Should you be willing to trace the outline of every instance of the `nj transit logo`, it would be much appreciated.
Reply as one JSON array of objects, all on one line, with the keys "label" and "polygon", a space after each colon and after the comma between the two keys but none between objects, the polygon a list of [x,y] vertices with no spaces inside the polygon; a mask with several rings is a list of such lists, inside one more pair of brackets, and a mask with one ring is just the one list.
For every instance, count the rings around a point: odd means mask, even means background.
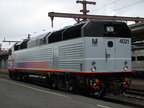
[{"label": "nj transit logo", "polygon": [[97,46],[98,42],[98,39],[92,39],[92,46]]}]

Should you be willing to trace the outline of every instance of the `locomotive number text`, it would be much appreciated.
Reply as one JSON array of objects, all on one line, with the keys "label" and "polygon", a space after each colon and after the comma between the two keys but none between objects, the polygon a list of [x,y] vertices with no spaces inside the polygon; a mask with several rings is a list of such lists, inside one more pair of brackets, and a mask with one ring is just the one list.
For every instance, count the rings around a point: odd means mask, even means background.
[{"label": "locomotive number text", "polygon": [[120,39],[120,41],[119,42],[123,44],[129,44],[129,39]]}]

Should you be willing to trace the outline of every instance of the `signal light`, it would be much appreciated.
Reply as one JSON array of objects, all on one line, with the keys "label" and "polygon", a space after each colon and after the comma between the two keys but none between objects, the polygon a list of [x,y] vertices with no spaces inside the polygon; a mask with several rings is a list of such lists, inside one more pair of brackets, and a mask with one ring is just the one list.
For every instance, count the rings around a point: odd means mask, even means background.
[{"label": "signal light", "polygon": [[124,78],[124,82],[123,83],[131,84],[131,78]]},{"label": "signal light", "polygon": [[130,80],[127,78],[125,78],[125,81],[128,82]]},{"label": "signal light", "polygon": [[95,82],[98,83],[99,83],[99,79],[95,79]]}]

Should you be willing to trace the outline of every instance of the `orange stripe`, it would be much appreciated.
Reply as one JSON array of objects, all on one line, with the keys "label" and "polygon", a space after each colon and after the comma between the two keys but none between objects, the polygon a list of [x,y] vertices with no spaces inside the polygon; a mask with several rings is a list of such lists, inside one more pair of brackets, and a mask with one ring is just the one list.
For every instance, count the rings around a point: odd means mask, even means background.
[{"label": "orange stripe", "polygon": [[125,70],[113,71],[93,71],[95,72],[89,71],[76,71],[62,70],[51,70],[37,69],[31,69],[17,68],[9,68],[7,69],[14,70],[25,70],[38,71],[51,71],[60,72],[64,72],[77,73],[115,73],[128,72],[132,72],[132,70],[124,71]]}]

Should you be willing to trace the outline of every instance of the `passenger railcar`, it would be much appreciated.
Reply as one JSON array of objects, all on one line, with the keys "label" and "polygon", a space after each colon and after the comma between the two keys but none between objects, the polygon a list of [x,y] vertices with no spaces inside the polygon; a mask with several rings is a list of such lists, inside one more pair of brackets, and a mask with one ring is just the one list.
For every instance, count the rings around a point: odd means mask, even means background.
[{"label": "passenger railcar", "polygon": [[107,93],[114,93],[119,94],[124,92],[130,85],[131,63],[131,32],[128,26],[124,22],[107,20],[91,20],[72,26],[66,27],[58,31],[55,31],[43,34],[29,40],[24,40],[23,42],[15,44],[13,48],[11,48],[9,58],[9,72],[10,78],[18,80],[26,80],[31,77],[45,80],[50,86],[54,88],[65,89],[73,92],[77,90],[87,91],[91,94],[96,94],[97,96],[101,96]]},{"label": "passenger railcar", "polygon": [[144,78],[144,46],[143,48],[144,43],[135,43],[132,47],[132,71],[133,69],[132,76],[135,77],[140,78]]}]

